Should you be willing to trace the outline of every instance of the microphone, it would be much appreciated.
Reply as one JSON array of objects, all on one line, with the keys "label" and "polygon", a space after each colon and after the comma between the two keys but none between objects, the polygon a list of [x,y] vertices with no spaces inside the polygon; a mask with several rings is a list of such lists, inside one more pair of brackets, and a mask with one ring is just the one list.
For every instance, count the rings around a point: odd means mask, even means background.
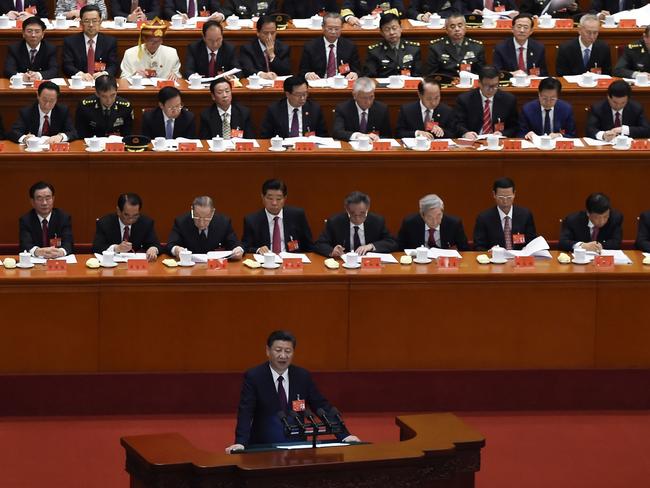
[{"label": "microphone", "polygon": [[281,421],[284,426],[287,433],[291,433],[291,425],[288,423],[287,414],[285,411],[278,411],[277,415]]},{"label": "microphone", "polygon": [[296,412],[292,410],[289,411],[289,416],[295,421],[299,429],[301,434],[305,434],[305,425],[300,419],[300,418]]},{"label": "microphone", "polygon": [[308,408],[306,408],[305,412],[305,416],[310,422],[313,430],[311,431],[314,433],[318,432],[318,427],[317,422],[314,416],[312,411]]},{"label": "microphone", "polygon": [[332,407],[330,410],[330,415],[332,415],[336,418],[338,422],[341,426],[345,426],[345,423],[343,419],[341,414],[336,407]]},{"label": "microphone", "polygon": [[332,430],[332,424],[329,419],[324,409],[320,407],[317,411],[317,416],[321,419],[328,429]]}]

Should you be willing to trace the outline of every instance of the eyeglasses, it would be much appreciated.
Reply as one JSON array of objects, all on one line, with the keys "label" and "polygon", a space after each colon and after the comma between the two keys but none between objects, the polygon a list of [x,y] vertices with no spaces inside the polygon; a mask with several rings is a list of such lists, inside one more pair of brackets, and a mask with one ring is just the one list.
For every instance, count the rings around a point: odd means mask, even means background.
[{"label": "eyeglasses", "polygon": [[545,97],[541,96],[540,95],[539,100],[543,102],[549,102],[547,103],[554,102],[555,102],[559,99],[556,97]]},{"label": "eyeglasses", "polygon": [[185,107],[182,105],[178,105],[176,106],[172,106],[166,107],[167,109],[168,110],[172,112],[180,112]]},{"label": "eyeglasses", "polygon": [[194,221],[199,222],[210,222],[213,218],[215,213],[215,209],[213,209],[211,215],[208,217],[195,217],[193,211],[193,207],[191,210],[191,217]]},{"label": "eyeglasses", "polygon": [[500,201],[510,201],[514,199],[514,195],[502,196],[503,195],[498,195],[494,197]]},{"label": "eyeglasses", "polygon": [[86,19],[81,21],[82,24],[87,25],[99,24],[102,21],[99,19]]}]

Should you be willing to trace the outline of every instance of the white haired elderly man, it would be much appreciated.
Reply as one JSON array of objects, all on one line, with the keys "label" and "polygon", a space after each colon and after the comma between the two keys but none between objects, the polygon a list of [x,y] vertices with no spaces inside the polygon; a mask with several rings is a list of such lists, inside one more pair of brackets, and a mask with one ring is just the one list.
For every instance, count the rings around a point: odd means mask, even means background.
[{"label": "white haired elderly man", "polygon": [[460,251],[468,251],[469,247],[461,218],[444,214],[444,202],[438,195],[429,194],[419,199],[419,212],[407,216],[403,221],[399,231],[398,238],[400,249],[414,249],[421,246],[447,249],[454,248]]},{"label": "white haired elderly man", "polygon": [[375,100],[375,83],[371,78],[361,77],[356,80],[352,91],[353,99],[340,103],[336,107],[332,134],[335,139],[347,141],[356,140],[366,135],[373,141],[382,138],[389,138],[393,137],[390,125],[390,117],[387,105]]}]

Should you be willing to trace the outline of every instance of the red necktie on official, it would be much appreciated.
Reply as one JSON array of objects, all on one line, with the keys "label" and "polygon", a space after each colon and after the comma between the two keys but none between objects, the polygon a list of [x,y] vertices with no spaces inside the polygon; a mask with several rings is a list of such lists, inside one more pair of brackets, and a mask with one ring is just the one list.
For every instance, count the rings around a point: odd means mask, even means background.
[{"label": "red necktie on official", "polygon": [[523,52],[524,48],[523,47],[519,47],[518,50],[519,50],[518,61],[518,70],[524,71],[525,73],[526,69]]},{"label": "red necktie on official", "polygon": [[597,241],[599,232],[599,228],[595,226],[594,226],[591,231],[591,241]]},{"label": "red necktie on official", "polygon": [[490,100],[486,98],[483,113],[483,123],[481,131],[482,134],[488,134],[492,133],[492,121],[490,109]]},{"label": "red necktie on official", "polygon": [[47,219],[43,219],[42,224],[42,246],[40,247],[49,247],[50,245],[48,223]]},{"label": "red necktie on official", "polygon": [[209,62],[208,73],[209,77],[212,77],[216,76],[216,56],[215,52],[210,52],[210,58]]},{"label": "red necktie on official", "polygon": [[96,73],[95,72],[95,50],[93,46],[94,42],[91,38],[88,42],[87,59],[87,73],[92,74]]},{"label": "red necktie on official", "polygon": [[438,247],[436,245],[434,233],[435,233],[435,229],[429,227],[428,231],[428,235],[427,246],[430,248]]},{"label": "red necktie on official", "polygon": [[189,0],[188,4],[187,15],[190,19],[196,16],[196,11],[195,0]]},{"label": "red necktie on official", "polygon": [[288,402],[286,392],[283,385],[284,378],[281,376],[279,376],[277,382],[278,380],[278,394],[281,411],[286,411],[288,408]]},{"label": "red necktie on official", "polygon": [[336,58],[334,50],[335,46],[334,44],[329,44],[329,51],[328,58],[327,71],[326,75],[328,78],[336,75]]},{"label": "red necktie on official", "polygon": [[622,126],[620,113],[618,110],[615,114],[614,125],[615,129],[616,127],[620,127]]},{"label": "red necktie on official", "polygon": [[129,241],[130,237],[130,226],[126,225],[124,229],[123,238],[122,240],[125,241]]},{"label": "red necktie on official", "polygon": [[279,217],[275,215],[274,220],[274,224],[272,240],[272,252],[278,255],[281,251],[281,235],[279,223]]},{"label": "red necktie on official", "polygon": [[49,136],[50,125],[49,121],[49,117],[48,115],[44,115],[44,119],[42,127],[40,136]]}]

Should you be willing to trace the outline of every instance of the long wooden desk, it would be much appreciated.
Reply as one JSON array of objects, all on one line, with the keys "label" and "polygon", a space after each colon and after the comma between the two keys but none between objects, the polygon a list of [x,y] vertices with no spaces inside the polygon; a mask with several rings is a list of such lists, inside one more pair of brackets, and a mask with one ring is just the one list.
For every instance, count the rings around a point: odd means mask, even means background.
[{"label": "long wooden desk", "polygon": [[475,475],[480,469],[480,455],[486,439],[452,414],[427,414],[396,417],[396,423],[400,429],[400,442],[317,449],[279,450],[267,452],[228,455],[200,450],[178,433],[122,437],[120,441],[125,450],[127,471],[133,488],[160,488],[172,486],[231,487],[257,488],[272,486],[303,488],[312,484],[317,480],[324,486],[342,488],[358,487],[361,479],[364,487],[411,487],[474,488]]}]

